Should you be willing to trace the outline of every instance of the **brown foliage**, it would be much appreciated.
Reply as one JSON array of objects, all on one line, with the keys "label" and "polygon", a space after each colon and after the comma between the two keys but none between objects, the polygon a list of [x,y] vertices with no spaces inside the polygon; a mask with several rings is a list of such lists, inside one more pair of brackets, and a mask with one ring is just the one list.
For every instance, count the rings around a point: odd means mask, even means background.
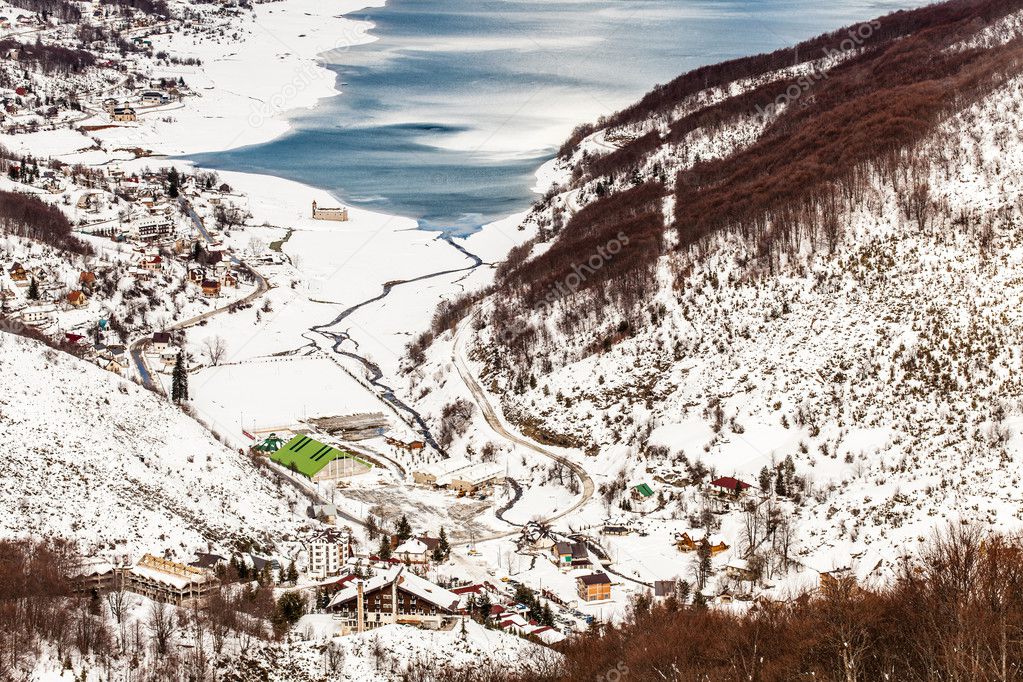
[{"label": "brown foliage", "polygon": [[548,675],[527,675],[522,680],[590,681],[617,669],[628,680],[755,680],[762,682],[802,679],[850,682],[854,680],[1017,680],[1023,677],[1023,641],[1017,635],[1023,625],[1023,545],[1019,537],[983,537],[977,531],[959,527],[935,537],[918,561],[908,562],[892,585],[874,590],[846,581],[784,603],[760,603],[745,613],[672,605],[637,608],[628,622],[569,641],[563,650],[566,657],[562,668]]}]

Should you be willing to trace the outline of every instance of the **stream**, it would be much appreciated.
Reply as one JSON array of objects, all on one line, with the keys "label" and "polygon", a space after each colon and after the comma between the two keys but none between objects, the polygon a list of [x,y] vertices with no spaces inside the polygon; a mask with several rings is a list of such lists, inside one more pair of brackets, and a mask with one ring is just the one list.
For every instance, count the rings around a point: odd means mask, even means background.
[{"label": "stream", "polygon": [[[409,279],[386,282],[380,294],[344,309],[333,319],[327,323],[310,327],[309,331],[320,335],[331,340],[333,353],[356,360],[366,369],[369,382],[376,389],[380,398],[387,402],[400,412],[408,414],[421,430],[424,440],[439,452],[446,454],[436,441],[422,415],[414,408],[397,396],[392,387],[382,382],[383,374],[377,364],[356,352],[340,349],[343,343],[350,340],[354,343],[357,352],[360,347],[347,331],[328,331],[358,310],[365,306],[379,301],[387,297],[395,287],[460,272],[471,272],[484,263],[482,259],[455,242],[451,236],[439,237],[471,260],[472,264],[466,267],[444,270]],[[316,341],[311,340],[314,346]]]}]

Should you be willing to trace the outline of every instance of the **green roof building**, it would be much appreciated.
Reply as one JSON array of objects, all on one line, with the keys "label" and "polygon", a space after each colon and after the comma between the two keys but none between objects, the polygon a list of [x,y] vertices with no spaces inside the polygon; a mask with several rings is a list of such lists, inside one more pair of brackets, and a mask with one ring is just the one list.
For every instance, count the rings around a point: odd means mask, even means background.
[{"label": "green roof building", "polygon": [[654,492],[647,483],[643,483],[634,487],[634,491],[639,495],[645,498],[651,497],[654,493]]},{"label": "green roof building", "polygon": [[316,480],[318,475],[333,461],[341,459],[350,459],[367,467],[371,466],[368,462],[356,457],[350,453],[322,443],[305,435],[297,435],[269,456],[273,461],[283,466],[294,470],[311,479]]}]

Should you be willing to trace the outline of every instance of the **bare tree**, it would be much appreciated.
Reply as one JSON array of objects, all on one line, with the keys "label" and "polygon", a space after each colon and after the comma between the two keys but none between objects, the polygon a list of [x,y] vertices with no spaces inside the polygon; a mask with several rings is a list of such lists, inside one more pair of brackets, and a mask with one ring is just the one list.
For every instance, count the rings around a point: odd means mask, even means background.
[{"label": "bare tree", "polygon": [[164,602],[152,602],[147,619],[147,625],[149,629],[156,654],[161,658],[167,655],[169,648],[169,643],[172,636],[177,627],[176,616],[174,609]]},{"label": "bare tree", "polygon": [[219,336],[207,337],[203,340],[203,352],[211,365],[215,366],[220,364],[227,351],[227,344],[223,337]]}]

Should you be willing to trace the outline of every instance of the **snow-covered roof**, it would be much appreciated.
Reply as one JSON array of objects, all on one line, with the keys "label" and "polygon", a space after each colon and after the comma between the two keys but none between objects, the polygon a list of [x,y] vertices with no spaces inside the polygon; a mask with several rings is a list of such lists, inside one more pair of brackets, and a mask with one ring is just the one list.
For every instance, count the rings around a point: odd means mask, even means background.
[{"label": "snow-covered roof", "polygon": [[400,545],[394,550],[394,554],[424,554],[428,549],[427,545],[421,541],[415,538],[411,538]]},{"label": "snow-covered roof", "polygon": [[470,467],[472,464],[468,459],[461,457],[456,457],[425,465],[418,471],[423,474],[433,476],[438,478],[459,470]]},{"label": "snow-covered roof", "polygon": [[493,463],[479,463],[468,467],[456,470],[442,476],[438,476],[436,481],[437,485],[447,485],[455,481],[463,481],[473,484],[478,484],[499,476],[503,473],[500,465]]},{"label": "snow-covered roof", "polygon": [[[410,571],[406,571],[404,566],[399,565],[380,572],[362,581],[364,593],[368,593],[388,586],[397,581],[400,589],[443,609],[453,610],[457,608],[459,596],[416,575]],[[353,581],[342,589],[338,591],[329,604],[328,609],[357,597],[359,581]]]}]

